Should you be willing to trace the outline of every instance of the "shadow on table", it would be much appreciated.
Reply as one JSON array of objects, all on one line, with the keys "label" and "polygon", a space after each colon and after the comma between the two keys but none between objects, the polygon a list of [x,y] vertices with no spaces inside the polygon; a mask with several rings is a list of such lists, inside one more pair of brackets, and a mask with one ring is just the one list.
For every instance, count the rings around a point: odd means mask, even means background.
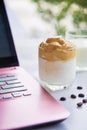
[{"label": "shadow on table", "polygon": [[23,128],[19,130],[64,130],[62,129],[67,130],[65,127],[66,127],[62,121],[58,122],[59,121],[56,122],[48,123],[35,126]]}]

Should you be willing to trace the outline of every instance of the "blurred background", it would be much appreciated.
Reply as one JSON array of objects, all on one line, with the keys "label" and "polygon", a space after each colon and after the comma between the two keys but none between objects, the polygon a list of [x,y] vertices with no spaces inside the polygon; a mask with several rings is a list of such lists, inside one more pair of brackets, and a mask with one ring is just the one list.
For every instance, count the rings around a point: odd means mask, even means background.
[{"label": "blurred background", "polygon": [[26,31],[29,37],[32,38],[37,38],[55,35],[61,35],[65,36],[66,31],[71,29],[81,28],[87,28],[87,0],[8,0],[8,3],[10,7],[14,12],[21,25]]},{"label": "blurred background", "polygon": [[17,21],[18,23],[19,21],[19,26],[21,26],[21,27],[26,33],[29,39],[30,38],[38,38],[36,39],[43,37],[45,37],[51,35],[55,35],[56,33],[56,32],[53,25],[52,24],[48,22],[43,19],[38,11],[38,3],[31,0],[9,0],[7,1],[9,8],[10,6],[10,12],[14,13],[12,14],[14,15],[13,18],[11,19],[15,19],[14,18],[15,15],[15,17]]},{"label": "blurred background", "polygon": [[87,44],[85,44],[87,40],[87,0],[5,0],[8,6],[9,19],[11,24],[11,27],[17,51],[17,52],[19,59],[20,65],[31,73],[31,74],[36,76],[37,74],[36,75],[38,68],[38,47],[41,42],[45,40],[49,37],[52,37],[57,35],[61,35],[64,37],[66,37],[66,35],[65,35],[68,30],[77,29],[79,28],[86,29],[85,34],[86,32],[85,38],[85,42],[84,43],[83,38],[77,41],[76,37],[75,36],[74,43],[82,45],[78,47],[78,56],[77,61],[82,64],[82,63],[86,65],[86,71],[87,69],[87,58],[86,60],[87,54]]}]

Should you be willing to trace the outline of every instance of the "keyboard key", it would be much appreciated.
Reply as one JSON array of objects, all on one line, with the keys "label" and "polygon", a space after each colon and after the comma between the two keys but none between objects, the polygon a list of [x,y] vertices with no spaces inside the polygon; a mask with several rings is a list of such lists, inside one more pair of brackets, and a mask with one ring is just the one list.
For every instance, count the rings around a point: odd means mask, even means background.
[{"label": "keyboard key", "polygon": [[9,85],[5,85],[0,88],[4,89],[8,89],[12,88],[23,87],[25,85],[19,84],[11,84]]},{"label": "keyboard key", "polygon": [[7,81],[5,82],[9,85],[10,84],[20,83],[20,81],[18,80],[13,80],[9,81]]},{"label": "keyboard key", "polygon": [[0,82],[13,80],[17,80],[17,78],[15,77],[3,77],[5,78],[0,78]]},{"label": "keyboard key", "polygon": [[0,82],[0,86],[6,85],[6,83],[4,82]]},{"label": "keyboard key", "polygon": [[8,74],[7,76],[10,77],[16,77],[16,76],[12,74]]},{"label": "keyboard key", "polygon": [[22,95],[27,96],[32,94],[28,91],[26,91],[22,93],[24,94]]},{"label": "keyboard key", "polygon": [[22,93],[20,92],[13,92],[12,95],[14,97],[21,97],[22,95]]},{"label": "keyboard key", "polygon": [[10,94],[6,95],[5,95],[1,98],[4,99],[8,99],[12,98],[12,95]]},{"label": "keyboard key", "polygon": [[8,89],[4,89],[0,90],[0,94],[4,94],[13,92],[22,91],[26,91],[28,89],[23,86],[21,87]]},{"label": "keyboard key", "polygon": [[12,77],[15,77],[15,75],[11,74],[7,74],[5,75],[0,75],[0,78]]}]

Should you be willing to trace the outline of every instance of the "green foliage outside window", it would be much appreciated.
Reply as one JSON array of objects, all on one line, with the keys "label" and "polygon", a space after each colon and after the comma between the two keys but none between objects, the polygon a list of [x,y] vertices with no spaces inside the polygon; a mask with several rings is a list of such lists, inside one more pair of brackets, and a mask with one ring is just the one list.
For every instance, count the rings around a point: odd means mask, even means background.
[{"label": "green foliage outside window", "polygon": [[66,18],[68,22],[68,18],[70,18],[73,28],[87,28],[87,0],[33,0],[31,1],[36,2],[37,6],[37,8],[39,12],[40,13],[42,18],[48,22],[49,22],[54,25],[55,29],[57,34],[60,34],[65,35],[65,33],[68,28],[68,23],[65,24],[64,18],[65,20]]}]

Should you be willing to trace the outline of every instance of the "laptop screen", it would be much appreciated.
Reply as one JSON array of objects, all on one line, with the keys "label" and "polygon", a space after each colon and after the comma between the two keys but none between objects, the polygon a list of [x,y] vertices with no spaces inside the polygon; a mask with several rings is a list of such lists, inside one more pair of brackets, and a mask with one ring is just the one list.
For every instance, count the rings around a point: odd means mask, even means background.
[{"label": "laptop screen", "polygon": [[[4,20],[2,16],[1,11],[0,12],[0,58],[7,57],[11,56],[11,52],[10,51],[8,38],[7,34],[5,30],[6,30],[4,24]],[[5,51],[4,52],[4,50],[5,50]]]},{"label": "laptop screen", "polygon": [[5,7],[3,0],[0,0],[0,68],[5,67],[18,66],[18,61],[16,53],[15,48],[13,41],[12,34],[10,28],[8,19]]}]

